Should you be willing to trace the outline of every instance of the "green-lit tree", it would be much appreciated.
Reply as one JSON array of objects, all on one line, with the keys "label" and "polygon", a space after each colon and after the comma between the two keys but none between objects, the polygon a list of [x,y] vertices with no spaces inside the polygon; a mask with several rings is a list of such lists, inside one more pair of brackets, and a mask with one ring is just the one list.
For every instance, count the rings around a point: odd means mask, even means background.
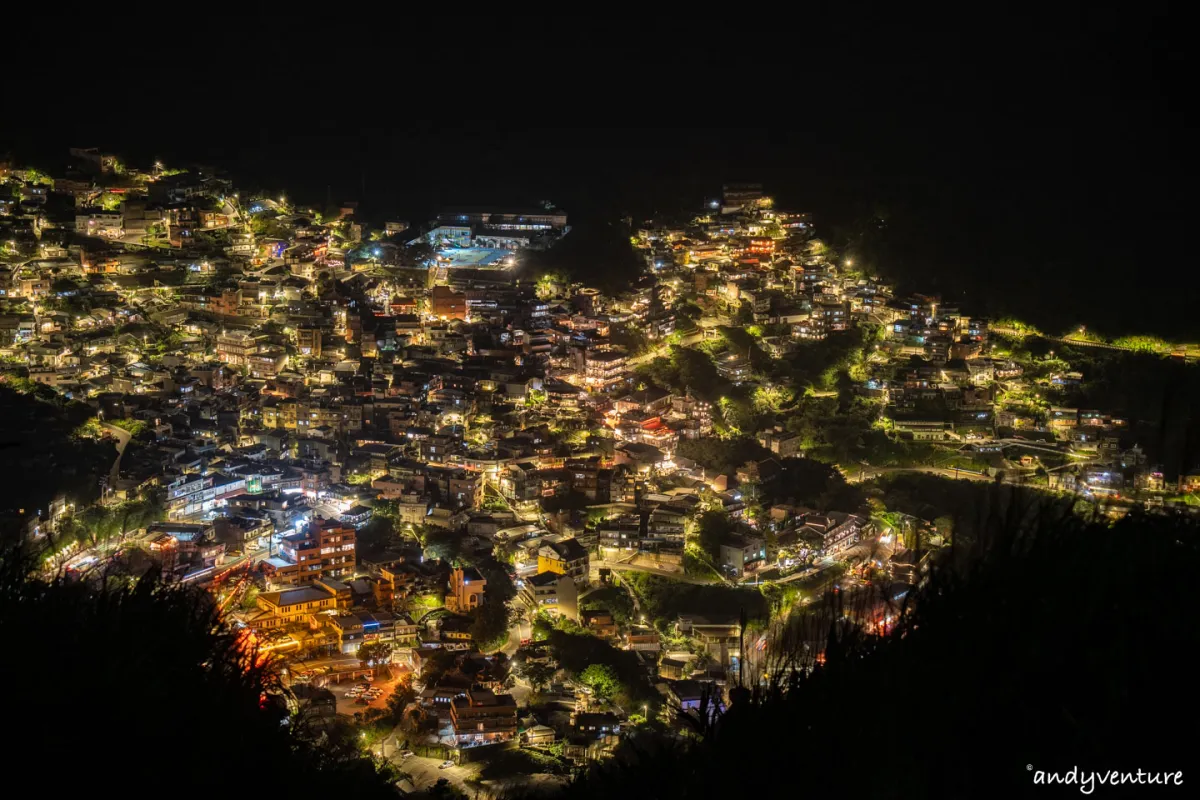
[{"label": "green-lit tree", "polygon": [[607,664],[590,664],[579,676],[580,682],[589,687],[598,698],[605,699],[613,697],[621,688],[620,680],[615,670]]}]

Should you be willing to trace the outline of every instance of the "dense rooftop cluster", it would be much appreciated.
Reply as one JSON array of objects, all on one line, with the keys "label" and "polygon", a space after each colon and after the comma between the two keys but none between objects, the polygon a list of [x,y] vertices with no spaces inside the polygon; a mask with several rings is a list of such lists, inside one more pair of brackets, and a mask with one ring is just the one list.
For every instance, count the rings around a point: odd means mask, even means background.
[{"label": "dense rooftop cluster", "polygon": [[[210,587],[227,616],[264,650],[284,657],[308,707],[390,728],[378,743],[383,756],[396,728],[424,746],[458,749],[520,739],[534,746],[566,741],[555,756],[582,763],[610,753],[641,708],[641,725],[661,706],[700,721],[761,665],[770,625],[839,580],[839,591],[884,586],[860,621],[873,634],[896,625],[889,603],[923,580],[932,553],[953,539],[959,522],[947,507],[893,503],[886,473],[914,471],[1107,498],[1118,515],[1134,505],[1186,504],[1200,477],[1145,436],[1149,423],[1094,386],[1137,342],[1105,343],[1081,331],[1052,340],[1009,320],[989,321],[925,295],[902,295],[817,237],[811,214],[778,209],[756,184],[732,184],[695,216],[615,227],[637,270],[619,287],[570,263],[568,215],[559,208],[450,208],[424,223],[393,220],[374,227],[352,202],[319,212],[242,191],[228,178],[204,170],[134,169],[99,151],[80,149],[59,175],[0,161],[0,346],[6,389],[36,398],[73,426],[74,444],[113,445],[111,464],[20,448],[44,472],[70,460],[81,479],[50,487],[47,505],[2,509],[17,536],[76,577],[113,565]],[[389,676],[413,690],[385,714],[372,688],[345,691],[340,679]],[[527,712],[529,693],[575,705],[569,722]],[[807,669],[823,660],[818,636],[803,659]]]}]

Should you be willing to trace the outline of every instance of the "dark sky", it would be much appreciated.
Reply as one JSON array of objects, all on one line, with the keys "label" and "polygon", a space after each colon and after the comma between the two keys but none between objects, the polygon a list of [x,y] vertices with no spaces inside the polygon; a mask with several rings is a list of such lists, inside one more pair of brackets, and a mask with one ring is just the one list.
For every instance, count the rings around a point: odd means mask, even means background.
[{"label": "dark sky", "polygon": [[473,18],[467,33],[441,35],[407,17],[382,26],[372,17],[347,34],[326,29],[326,21],[271,13],[237,26],[216,19],[175,26],[172,40],[108,67],[126,95],[156,100],[113,103],[110,95],[55,100],[48,115],[28,115],[0,126],[0,146],[50,159],[70,143],[98,144],[137,159],[215,163],[241,179],[310,202],[358,198],[368,216],[422,218],[441,204],[554,200],[578,221],[689,208],[730,180],[760,180],[785,206],[813,210],[822,231],[832,235],[878,212],[889,220],[885,268],[930,288],[1002,311],[1025,303],[1030,292],[1062,319],[1122,329],[1148,318],[1163,334],[1200,336],[1176,290],[1190,280],[1185,236],[1196,209],[1188,188],[1195,169],[1186,87],[1192,85],[1169,4],[1016,16],[991,17],[879,20],[862,11],[842,20],[781,16],[773,27],[757,14],[746,29],[714,19],[698,28],[611,16],[562,33],[543,20],[500,30]]}]

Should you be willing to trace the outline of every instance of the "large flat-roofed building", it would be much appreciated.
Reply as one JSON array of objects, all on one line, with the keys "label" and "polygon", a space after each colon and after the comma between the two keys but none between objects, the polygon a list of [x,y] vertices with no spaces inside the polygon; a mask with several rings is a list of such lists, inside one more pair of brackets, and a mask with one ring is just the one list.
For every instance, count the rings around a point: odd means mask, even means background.
[{"label": "large flat-roofed building", "polygon": [[519,230],[532,231],[561,229],[567,227],[567,213],[557,209],[508,209],[466,208],[444,208],[437,216],[437,222],[443,226],[485,225],[498,230]]},{"label": "large flat-roofed building", "polygon": [[515,737],[518,724],[516,703],[513,697],[507,694],[498,695],[489,690],[472,688],[463,696],[455,697],[451,704],[451,719],[454,737],[458,744],[467,746],[508,741]]}]

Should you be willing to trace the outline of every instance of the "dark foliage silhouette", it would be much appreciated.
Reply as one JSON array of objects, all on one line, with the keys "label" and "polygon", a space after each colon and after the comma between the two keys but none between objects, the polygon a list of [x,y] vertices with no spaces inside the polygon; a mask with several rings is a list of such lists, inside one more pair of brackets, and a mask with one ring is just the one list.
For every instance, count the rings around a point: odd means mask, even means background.
[{"label": "dark foliage silhouette", "polygon": [[[946,551],[920,590],[887,609],[902,620],[889,636],[868,636],[843,620],[868,618],[889,597],[876,587],[846,596],[832,594],[775,629],[762,660],[746,669],[753,693],[711,723],[697,723],[700,735],[693,743],[647,735],[633,739],[618,759],[591,772],[567,790],[568,798],[635,797],[667,798],[741,796],[955,797],[1052,795],[1058,787],[1033,786],[1033,770],[1187,769],[1198,702],[1190,689],[1190,658],[1200,641],[1188,604],[1196,581],[1200,525],[1187,518],[1133,515],[1114,525],[1084,520],[1060,505],[986,487],[979,493],[988,510],[975,531],[974,553]],[[808,672],[818,649],[825,649],[825,663]]]},{"label": "dark foliage silhouette", "polygon": [[5,761],[48,785],[54,794],[86,786],[135,797],[182,793],[186,796],[236,796],[269,786],[278,791],[319,794],[348,790],[361,797],[390,796],[390,790],[371,762],[360,758],[356,748],[332,747],[299,732],[279,701],[281,689],[275,672],[240,644],[237,633],[224,626],[206,593],[146,577],[139,580],[111,579],[106,586],[26,579],[28,565],[12,553],[0,554],[0,635],[10,648],[0,665],[0,677],[9,691],[9,718],[23,730],[6,745]]}]

